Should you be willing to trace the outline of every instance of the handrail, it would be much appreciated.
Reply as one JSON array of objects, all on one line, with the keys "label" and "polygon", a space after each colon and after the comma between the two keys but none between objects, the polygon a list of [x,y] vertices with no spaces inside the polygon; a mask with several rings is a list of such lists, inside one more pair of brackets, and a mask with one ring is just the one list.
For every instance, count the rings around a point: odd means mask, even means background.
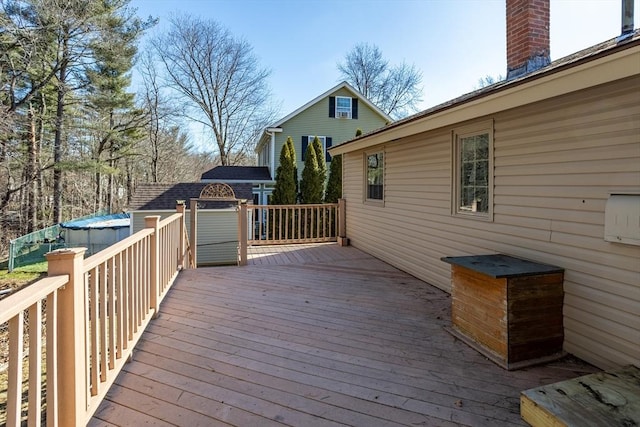
[{"label": "handrail", "polygon": [[62,287],[69,281],[69,275],[60,275],[58,276],[52,276],[43,278],[22,290],[7,297],[0,301],[0,324],[9,321],[19,311],[24,311],[37,302],[46,298],[46,296]]},{"label": "handrail", "polygon": [[183,214],[176,213],[164,219],[159,221],[159,227],[162,228],[176,221],[183,216],[181,215]]},{"label": "handrail", "polygon": [[263,245],[301,243],[313,243],[337,241],[339,229],[339,205],[335,203],[323,204],[271,205],[252,205],[247,207],[248,214],[249,232],[248,245]]},{"label": "handrail", "polygon": [[[83,259],[85,248],[64,249],[47,254],[50,276],[0,301],[0,324],[9,322],[9,346],[6,426],[21,426],[23,414],[22,404],[23,370],[28,357],[28,425],[39,426],[43,417],[41,393],[46,390],[46,413],[47,425],[82,425],[88,422],[130,355],[137,342],[173,283],[188,253],[189,242],[184,233],[184,209],[161,221],[159,216],[145,217],[146,228],[87,259]],[[41,376],[43,360],[47,362],[44,382]],[[28,353],[24,346],[24,336],[28,333]],[[29,329],[25,328],[25,311],[29,318]],[[46,300],[46,318],[41,314]],[[46,335],[43,341],[42,329],[46,324]],[[44,340],[46,351],[46,358],[41,348]],[[64,396],[58,395],[58,390],[64,390]]]},{"label": "handrail", "polygon": [[122,248],[127,247],[143,238],[153,234],[153,230],[149,229],[143,229],[124,239],[85,259],[84,264],[85,272],[95,267],[107,259],[122,251]]}]

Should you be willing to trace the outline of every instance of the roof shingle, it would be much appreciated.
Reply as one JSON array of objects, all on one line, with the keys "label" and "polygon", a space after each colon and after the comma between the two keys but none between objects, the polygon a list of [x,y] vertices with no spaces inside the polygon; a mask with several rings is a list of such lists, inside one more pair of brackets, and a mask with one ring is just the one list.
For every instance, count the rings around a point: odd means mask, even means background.
[{"label": "roof shingle", "polygon": [[[159,184],[149,183],[138,185],[132,197],[132,199],[128,207],[128,211],[149,210],[158,210],[175,209],[177,200],[185,200],[188,206],[190,198],[198,198],[203,188],[210,183],[202,182],[196,182],[194,183]],[[251,183],[237,183],[229,184],[233,189],[237,199],[243,199],[252,200],[252,187]],[[225,202],[216,202],[226,205],[231,206],[233,203]]]},{"label": "roof shingle", "polygon": [[273,181],[267,167],[259,166],[218,166],[202,174],[201,179],[205,180],[228,181],[228,182],[237,181],[257,182],[264,181]]}]

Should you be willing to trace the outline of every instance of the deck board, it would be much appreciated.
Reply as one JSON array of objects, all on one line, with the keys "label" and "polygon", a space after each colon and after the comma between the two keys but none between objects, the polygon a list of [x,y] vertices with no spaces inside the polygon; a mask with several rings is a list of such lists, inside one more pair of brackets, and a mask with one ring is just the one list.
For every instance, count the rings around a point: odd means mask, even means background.
[{"label": "deck board", "polygon": [[203,268],[181,272],[175,284],[162,303],[159,316],[151,322],[128,363],[92,419],[90,425],[131,425],[344,426],[389,426],[524,425],[519,410],[520,391],[593,372],[593,368],[572,359],[510,372],[502,369],[443,330],[451,324],[449,295],[352,247],[340,247],[334,244],[250,248],[248,267]]}]

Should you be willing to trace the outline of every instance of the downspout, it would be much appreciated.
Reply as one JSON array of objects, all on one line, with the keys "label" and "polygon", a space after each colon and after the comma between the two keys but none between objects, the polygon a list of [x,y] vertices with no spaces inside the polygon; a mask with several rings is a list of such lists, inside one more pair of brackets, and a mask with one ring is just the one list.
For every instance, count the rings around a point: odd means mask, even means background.
[{"label": "downspout", "polygon": [[274,170],[275,166],[275,132],[269,132],[270,129],[268,129],[264,132],[271,137],[270,146],[270,173],[272,180],[275,179],[275,174]]},{"label": "downspout", "polygon": [[265,129],[265,133],[271,137],[270,146],[270,169],[271,179],[275,181],[275,148],[276,138],[275,134],[283,132],[282,128],[273,127]]}]

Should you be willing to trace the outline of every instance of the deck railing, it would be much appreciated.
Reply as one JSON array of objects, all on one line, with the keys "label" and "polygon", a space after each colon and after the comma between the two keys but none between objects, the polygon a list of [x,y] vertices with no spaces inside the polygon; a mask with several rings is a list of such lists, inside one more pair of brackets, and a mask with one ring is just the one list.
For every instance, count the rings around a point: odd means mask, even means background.
[{"label": "deck railing", "polygon": [[337,241],[339,234],[339,226],[341,221],[339,203],[329,204],[274,205],[254,205],[248,206],[248,245],[265,245],[299,243],[315,243]]},{"label": "deck railing", "polygon": [[241,266],[248,263],[247,247],[251,245],[262,245],[308,243],[316,243],[338,241],[341,246],[349,243],[346,237],[346,201],[340,198],[336,204],[279,205],[248,205],[242,202],[239,207],[240,216],[238,216],[239,248],[238,261]]},{"label": "deck railing", "polygon": [[[46,399],[46,422],[47,426],[68,425],[84,425],[91,417],[128,358],[149,321],[158,311],[160,303],[173,283],[182,266],[189,265],[184,226],[184,206],[178,206],[178,213],[161,221],[159,215],[145,218],[147,228],[84,260],[84,248],[63,249],[48,254],[48,277],[0,301],[0,325],[8,321],[9,337],[8,378],[6,412],[6,426],[19,426],[26,414],[28,426],[40,426],[44,414],[42,410],[42,392],[44,387]],[[24,352],[25,311],[28,317],[28,358]],[[23,391],[26,387],[28,408],[23,410]],[[42,331],[44,326],[46,335],[44,350]],[[47,370],[41,375],[43,360]],[[46,320],[42,316],[44,301]]]}]

